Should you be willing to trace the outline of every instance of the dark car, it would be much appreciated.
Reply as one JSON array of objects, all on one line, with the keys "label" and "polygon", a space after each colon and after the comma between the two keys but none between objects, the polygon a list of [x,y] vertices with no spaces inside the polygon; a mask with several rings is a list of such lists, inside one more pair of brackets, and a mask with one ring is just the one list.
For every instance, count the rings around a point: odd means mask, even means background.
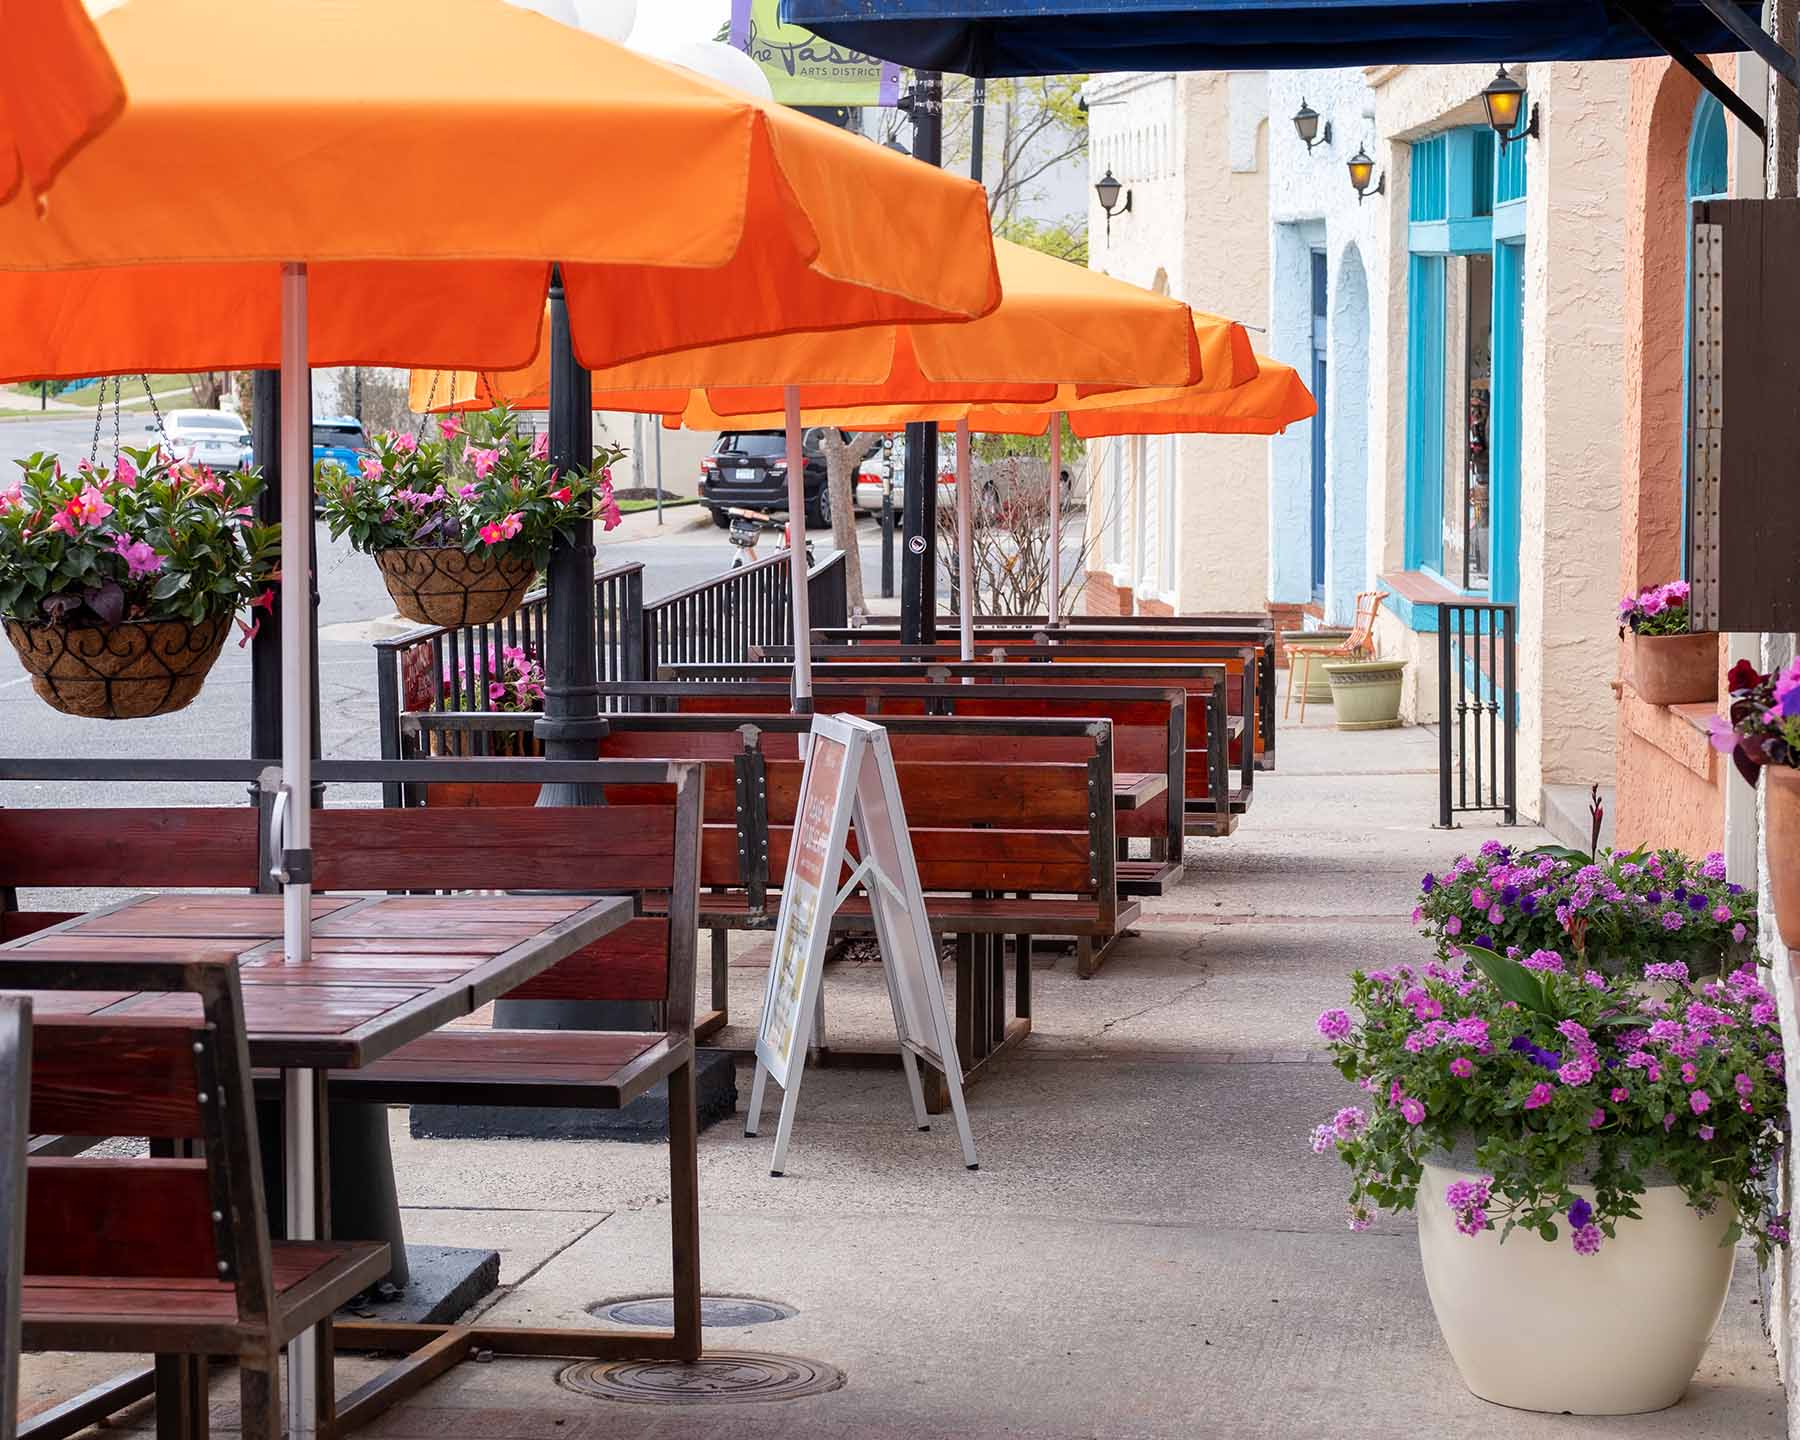
[{"label": "dark car", "polygon": [[[773,514],[787,513],[787,460],[785,435],[779,431],[722,432],[710,453],[702,459],[698,499],[710,509],[715,525],[726,529],[731,521],[727,509],[741,507]],[[815,431],[808,431],[803,441],[805,520],[807,527],[827,527],[831,521],[826,462]]]}]

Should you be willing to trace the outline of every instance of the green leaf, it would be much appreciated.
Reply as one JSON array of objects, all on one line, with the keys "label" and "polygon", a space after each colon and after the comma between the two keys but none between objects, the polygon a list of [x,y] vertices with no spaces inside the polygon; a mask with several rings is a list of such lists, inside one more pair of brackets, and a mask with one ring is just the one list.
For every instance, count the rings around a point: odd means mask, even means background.
[{"label": "green leaf", "polygon": [[1547,1242],[1554,1243],[1558,1237],[1558,1227],[1552,1222],[1546,1221],[1537,1226],[1537,1232],[1540,1237]]},{"label": "green leaf", "polygon": [[156,583],[151,592],[152,599],[162,600],[171,598],[186,588],[188,584],[188,576],[180,572],[170,572],[164,574]]},{"label": "green leaf", "polygon": [[1465,953],[1507,999],[1538,1013],[1553,1017],[1558,1013],[1549,1003],[1546,988],[1539,977],[1516,962],[1483,947],[1469,946],[1464,948]]}]

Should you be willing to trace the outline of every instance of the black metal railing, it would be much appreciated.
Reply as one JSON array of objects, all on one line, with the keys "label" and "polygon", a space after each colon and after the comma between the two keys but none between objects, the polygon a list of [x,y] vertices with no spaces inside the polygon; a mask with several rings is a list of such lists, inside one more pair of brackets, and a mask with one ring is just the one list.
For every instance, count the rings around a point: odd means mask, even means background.
[{"label": "black metal railing", "polygon": [[1470,602],[1438,604],[1439,827],[1450,828],[1459,813],[1499,811],[1508,826],[1517,822],[1517,705],[1516,606]]},{"label": "black metal railing", "polygon": [[[547,651],[547,594],[539,589],[529,594],[516,612],[490,624],[459,627],[422,627],[375,643],[378,673],[378,720],[382,758],[397,759],[402,755],[398,720],[404,710],[431,713],[487,710],[489,691],[509,647],[521,647],[541,666]],[[638,667],[643,651],[643,565],[636,562],[597,573],[594,578],[597,664],[599,683],[645,679]],[[485,734],[458,734],[458,754],[496,754],[491,737]],[[507,734],[507,753],[538,755],[542,749],[533,736]]]},{"label": "black metal railing", "polygon": [[[790,567],[788,554],[784,551],[675,593],[644,607],[642,667],[645,678],[654,678],[662,667],[702,663],[746,663],[755,646],[793,644]],[[843,553],[835,552],[809,570],[808,595],[812,624],[847,624],[847,604]],[[820,620],[821,615],[841,617],[830,622]]]}]

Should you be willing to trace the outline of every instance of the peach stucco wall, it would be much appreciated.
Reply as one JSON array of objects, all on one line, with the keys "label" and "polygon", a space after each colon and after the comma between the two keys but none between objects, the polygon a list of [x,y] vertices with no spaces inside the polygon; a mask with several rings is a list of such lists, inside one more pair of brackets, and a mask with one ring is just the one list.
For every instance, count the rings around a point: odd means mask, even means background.
[{"label": "peach stucco wall", "polygon": [[[1681,575],[1684,312],[1686,277],[1685,203],[1688,143],[1700,87],[1672,61],[1664,59],[1632,62],[1628,122],[1630,160],[1627,195],[1625,398],[1621,485],[1621,588],[1636,589]],[[1620,845],[1651,843],[1702,853],[1723,847],[1725,766],[1706,742],[1703,711],[1689,713],[1645,704],[1630,687],[1627,640],[1619,647],[1616,825]],[[1731,79],[1736,64],[1729,58],[1714,63]]]}]

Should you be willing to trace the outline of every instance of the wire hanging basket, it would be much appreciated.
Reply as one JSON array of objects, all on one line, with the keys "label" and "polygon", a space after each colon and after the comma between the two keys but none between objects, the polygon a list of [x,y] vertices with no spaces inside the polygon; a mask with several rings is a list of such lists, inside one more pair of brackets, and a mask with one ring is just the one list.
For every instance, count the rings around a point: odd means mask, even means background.
[{"label": "wire hanging basket", "polygon": [[172,713],[188,706],[198,695],[230,632],[230,616],[219,616],[196,622],[181,620],[124,621],[110,626],[70,626],[56,623],[5,619],[4,628],[39,698],[57,710],[76,717],[113,720],[143,718]]},{"label": "wire hanging basket", "polygon": [[458,547],[413,547],[381,549],[375,556],[398,614],[420,623],[452,628],[489,623],[517,611],[536,578],[537,568],[531,555],[502,549],[468,553]]}]

